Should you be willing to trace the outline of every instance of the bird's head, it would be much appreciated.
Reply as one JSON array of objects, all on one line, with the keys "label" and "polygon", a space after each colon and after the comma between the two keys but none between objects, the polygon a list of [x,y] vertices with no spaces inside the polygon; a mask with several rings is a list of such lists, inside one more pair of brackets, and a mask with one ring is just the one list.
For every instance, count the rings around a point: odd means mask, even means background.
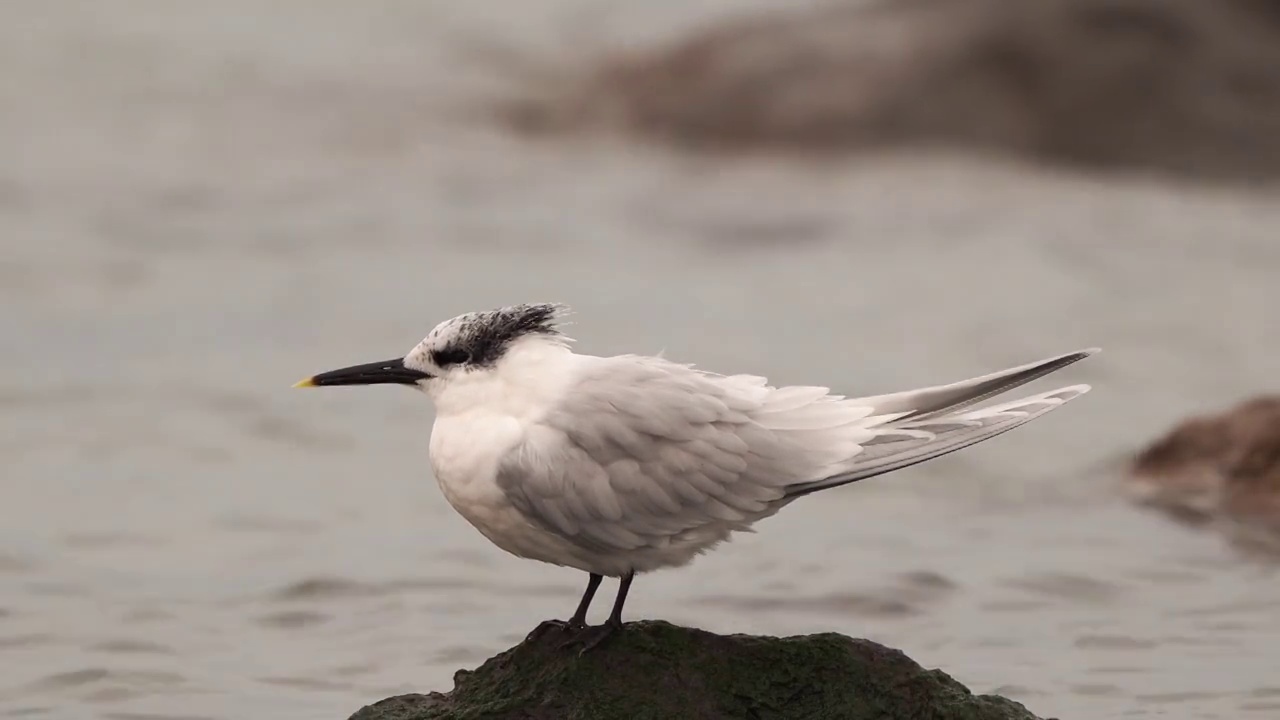
[{"label": "bird's head", "polygon": [[502,371],[507,363],[524,348],[564,348],[569,340],[556,328],[556,322],[568,309],[558,304],[523,304],[498,309],[464,314],[439,324],[404,357],[352,366],[318,374],[300,381],[294,387],[318,387],[348,385],[396,384],[417,387],[436,399],[446,387]]}]

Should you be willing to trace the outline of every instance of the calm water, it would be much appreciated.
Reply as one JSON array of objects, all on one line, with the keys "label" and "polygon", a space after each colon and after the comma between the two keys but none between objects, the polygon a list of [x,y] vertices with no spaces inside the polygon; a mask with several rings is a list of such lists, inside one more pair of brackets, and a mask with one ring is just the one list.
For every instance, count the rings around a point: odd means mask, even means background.
[{"label": "calm water", "polygon": [[611,4],[556,0],[468,9],[446,2],[115,3],[29,0],[0,8],[0,327],[5,337],[0,382],[0,716],[67,718],[342,718],[362,704],[397,692],[449,688],[451,673],[515,642],[543,618],[568,615],[584,582],[576,572],[507,558],[451,511],[431,480],[425,451],[432,411],[419,395],[388,388],[330,392],[289,390],[298,376],[406,351],[438,321],[463,311],[528,300],[564,300],[578,309],[572,331],[586,353],[659,352],[708,367],[867,393],[954,379],[1096,343],[1107,351],[1055,380],[1096,384],[1095,392],[1062,412],[963,454],[799,503],[693,566],[640,579],[628,612],[727,632],[792,633],[833,630],[889,643],[983,691],[1007,693],[1043,716],[1273,718],[1280,712],[1280,578],[1273,567],[1241,559],[1213,536],[1192,533],[1125,506],[1112,489],[1117,462],[1177,418],[1271,388],[1280,376],[1278,198],[1135,178],[1106,180],[961,158],[883,156],[813,165],[761,159],[726,164],[682,157],[614,140],[525,144],[453,111],[496,84],[458,49],[472,39],[521,43],[555,55],[568,43],[640,43],[725,13],[738,2]]}]

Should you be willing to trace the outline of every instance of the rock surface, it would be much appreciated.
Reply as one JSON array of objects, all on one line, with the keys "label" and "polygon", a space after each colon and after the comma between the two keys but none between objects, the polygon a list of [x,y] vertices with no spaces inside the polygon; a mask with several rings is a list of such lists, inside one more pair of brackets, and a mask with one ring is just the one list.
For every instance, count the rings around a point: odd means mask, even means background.
[{"label": "rock surface", "polygon": [[976,695],[939,670],[926,670],[899,651],[870,642],[833,634],[780,638],[739,635],[723,636],[653,620],[628,624],[621,633],[581,656],[576,647],[560,647],[573,635],[554,628],[539,630],[517,646],[489,660],[474,671],[458,671],[453,692],[392,697],[359,710],[350,720],[635,720],[688,718],[872,720],[1034,720],[1035,716],[1018,703],[998,696]]},{"label": "rock surface", "polygon": [[822,6],[778,11],[720,23],[663,46],[593,58],[564,58],[565,72],[546,72],[545,83],[521,82],[526,95],[502,106],[502,116],[518,129],[553,132],[600,126],[688,146],[738,151],[755,148],[827,152],[897,144],[939,144],[998,151],[1039,160],[1090,167],[1133,167],[1181,175],[1236,180],[1280,177],[1280,0],[848,0]]},{"label": "rock surface", "polygon": [[1144,450],[1133,461],[1127,487],[1133,499],[1191,525],[1223,527],[1232,540],[1254,549],[1280,550],[1280,396],[1263,396],[1244,402],[1221,413],[1187,419]]}]

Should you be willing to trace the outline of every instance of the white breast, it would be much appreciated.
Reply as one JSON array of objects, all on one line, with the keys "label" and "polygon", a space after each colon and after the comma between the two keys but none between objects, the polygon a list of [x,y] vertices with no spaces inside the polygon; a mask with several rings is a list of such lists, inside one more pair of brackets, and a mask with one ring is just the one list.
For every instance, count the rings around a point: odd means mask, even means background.
[{"label": "white breast", "polygon": [[574,548],[564,540],[537,527],[514,508],[495,481],[500,460],[525,439],[526,431],[571,380],[575,356],[563,348],[546,348],[531,344],[512,349],[496,368],[471,372],[453,379],[431,393],[438,409],[430,443],[431,466],[442,492],[450,505],[493,543],[513,555],[564,565],[574,565]]},{"label": "white breast", "polygon": [[456,510],[483,531],[482,525],[491,525],[507,506],[505,499],[495,482],[498,462],[503,454],[518,443],[521,435],[519,421],[512,417],[480,411],[438,418],[433,429],[430,445],[431,465],[444,496]]}]

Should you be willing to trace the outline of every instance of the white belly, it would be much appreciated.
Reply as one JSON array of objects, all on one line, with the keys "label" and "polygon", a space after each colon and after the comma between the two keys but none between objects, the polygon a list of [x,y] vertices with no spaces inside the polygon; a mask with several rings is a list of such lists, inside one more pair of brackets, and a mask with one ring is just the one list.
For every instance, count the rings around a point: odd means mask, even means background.
[{"label": "white belly", "polygon": [[523,516],[510,502],[495,481],[500,458],[521,441],[521,425],[515,418],[474,412],[437,419],[432,433],[430,452],[433,471],[443,494],[453,508],[495,545],[515,556],[586,570],[580,549],[560,537],[541,529]]}]

